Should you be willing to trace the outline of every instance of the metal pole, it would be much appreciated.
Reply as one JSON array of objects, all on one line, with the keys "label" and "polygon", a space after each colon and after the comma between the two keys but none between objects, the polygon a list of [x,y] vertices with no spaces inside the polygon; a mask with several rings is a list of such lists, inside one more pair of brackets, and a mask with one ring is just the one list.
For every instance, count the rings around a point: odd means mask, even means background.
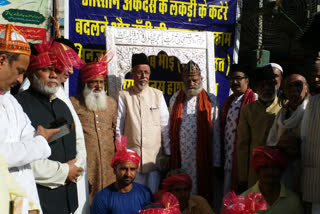
[{"label": "metal pole", "polygon": [[56,7],[56,0],[53,0],[53,15],[52,13],[53,18],[51,19],[52,33],[53,39],[56,39],[56,30],[55,26],[56,24],[54,19],[56,19],[56,12],[57,14]]}]

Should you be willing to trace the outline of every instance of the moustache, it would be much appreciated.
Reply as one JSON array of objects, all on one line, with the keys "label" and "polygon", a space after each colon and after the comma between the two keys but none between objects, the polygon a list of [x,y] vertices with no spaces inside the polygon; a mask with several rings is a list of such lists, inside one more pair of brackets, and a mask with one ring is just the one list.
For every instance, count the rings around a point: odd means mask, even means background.
[{"label": "moustache", "polygon": [[231,84],[231,88],[240,87],[240,85],[236,84]]},{"label": "moustache", "polygon": [[58,84],[58,81],[55,79],[51,79],[47,82],[50,83],[54,83]]}]

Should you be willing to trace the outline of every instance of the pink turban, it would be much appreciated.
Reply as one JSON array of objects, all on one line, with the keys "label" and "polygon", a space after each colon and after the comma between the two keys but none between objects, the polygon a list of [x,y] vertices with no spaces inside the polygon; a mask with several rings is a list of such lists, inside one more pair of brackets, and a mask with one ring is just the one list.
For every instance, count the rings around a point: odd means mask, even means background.
[{"label": "pink turban", "polygon": [[35,70],[39,68],[52,65],[56,68],[61,72],[65,72],[65,71],[73,68],[74,67],[79,69],[85,65],[85,63],[82,59],[78,57],[77,53],[71,48],[68,46],[58,42],[54,42],[50,41],[44,41],[41,43],[34,45],[34,48],[38,51],[38,55],[30,55],[30,62],[28,70]]},{"label": "pink turban", "polygon": [[131,162],[135,163],[137,167],[139,167],[139,163],[141,158],[136,152],[130,151],[127,150],[127,138],[124,136],[120,136],[122,135],[118,136],[116,142],[115,141],[116,148],[116,152],[111,162],[111,166],[113,169],[115,165],[120,162]]},{"label": "pink turban", "polygon": [[255,148],[253,152],[253,156],[251,160],[251,167],[256,171],[260,168],[269,164],[273,164],[277,165],[281,168],[283,169],[286,167],[286,163],[285,159],[283,155],[278,149],[274,148],[267,147],[261,146],[259,146]]},{"label": "pink turban", "polygon": [[108,73],[107,68],[108,63],[112,60],[113,56],[113,54],[110,49],[105,55],[101,55],[98,60],[98,62],[94,62],[88,63],[81,69],[81,78],[82,82],[87,82],[98,77],[98,76],[103,75],[105,78],[107,74]]}]

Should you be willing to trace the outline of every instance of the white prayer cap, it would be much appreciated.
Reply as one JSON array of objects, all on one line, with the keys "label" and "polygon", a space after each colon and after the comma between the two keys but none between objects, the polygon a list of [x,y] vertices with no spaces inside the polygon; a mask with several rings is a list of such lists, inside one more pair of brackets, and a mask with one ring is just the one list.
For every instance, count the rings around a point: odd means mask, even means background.
[{"label": "white prayer cap", "polygon": [[275,63],[268,63],[274,68],[276,68],[280,70],[283,75],[283,70],[281,66],[279,64]]}]

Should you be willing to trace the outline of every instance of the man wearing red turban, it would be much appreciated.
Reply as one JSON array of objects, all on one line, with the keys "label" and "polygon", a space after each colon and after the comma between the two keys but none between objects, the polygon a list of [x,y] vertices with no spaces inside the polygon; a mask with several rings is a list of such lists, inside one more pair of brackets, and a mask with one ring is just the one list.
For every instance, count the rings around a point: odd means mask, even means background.
[{"label": "man wearing red turban", "polygon": [[114,153],[114,146],[115,132],[117,113],[117,102],[111,97],[106,95],[105,85],[104,83],[107,73],[107,64],[112,58],[109,51],[107,54],[100,56],[97,62],[88,63],[80,70],[80,74],[82,82],[82,93],[70,98],[70,99],[79,118],[84,132],[85,146],[87,154],[88,178],[89,186],[90,202],[92,202],[94,195],[105,187],[113,183],[115,179],[112,168],[104,163],[110,163]]},{"label": "man wearing red turban", "polygon": [[[24,74],[28,67],[30,58],[30,47],[25,36],[12,24],[0,25],[0,128],[0,134],[1,138],[0,145],[0,153],[4,160],[1,168],[6,169],[1,171],[7,172],[8,169],[13,179],[23,190],[29,198],[29,213],[37,213],[41,210],[33,173],[30,164],[34,161],[46,158],[50,156],[51,152],[47,142],[58,130],[57,129],[51,130],[36,126],[37,130],[31,125],[30,121],[15,98],[10,94],[9,90],[19,82],[21,83]],[[1,213],[9,213],[9,194],[20,195],[10,191],[15,189],[8,189],[7,182],[1,182],[1,189],[0,193],[1,203],[0,205]],[[1,177],[3,178],[2,172]],[[8,191],[6,192],[6,187]]]},{"label": "man wearing red turban", "polygon": [[106,213],[108,214],[115,213],[136,214],[151,202],[151,192],[146,186],[133,182],[136,176],[137,171],[141,157],[137,153],[127,149],[127,140],[125,136],[118,136],[118,137],[115,143],[116,145],[116,152],[111,162],[111,166],[116,177],[116,181],[102,190],[97,193],[94,197],[91,208],[91,214],[95,214]]},{"label": "man wearing red turban", "polygon": [[251,166],[256,174],[258,178],[258,180],[256,184],[245,192],[242,194],[246,196],[252,192],[261,193],[265,199],[267,203],[267,210],[263,211],[258,211],[258,213],[263,213],[280,214],[284,213],[289,214],[297,214],[304,213],[301,202],[298,196],[285,187],[280,181],[281,180],[281,176],[286,166],[286,162],[283,155],[277,148],[273,147],[258,146],[254,149],[253,154],[251,161]]},{"label": "man wearing red turban", "polygon": [[201,196],[195,195],[191,195],[192,184],[192,180],[189,175],[184,172],[180,169],[176,169],[169,172],[171,175],[164,179],[161,184],[161,190],[157,192],[154,196],[156,200],[162,197],[165,192],[170,192],[179,200],[180,208],[181,213],[192,214],[212,214],[214,213],[212,209],[208,203],[206,199]]}]

